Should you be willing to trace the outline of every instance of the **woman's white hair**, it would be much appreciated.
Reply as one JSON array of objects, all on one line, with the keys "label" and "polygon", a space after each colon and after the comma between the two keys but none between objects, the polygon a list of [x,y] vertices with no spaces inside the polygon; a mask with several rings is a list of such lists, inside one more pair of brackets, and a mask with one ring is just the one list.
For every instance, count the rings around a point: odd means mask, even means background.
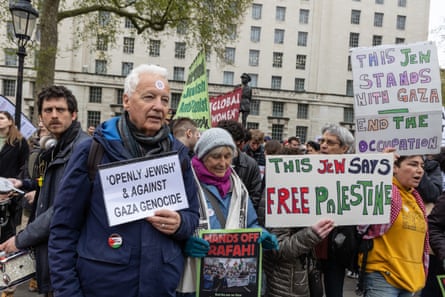
[{"label": "woman's white hair", "polygon": [[139,79],[140,75],[145,73],[152,74],[160,75],[161,76],[167,80],[168,72],[166,68],[151,64],[142,64],[132,70],[125,79],[124,88],[124,94],[131,96],[135,90],[139,82]]}]

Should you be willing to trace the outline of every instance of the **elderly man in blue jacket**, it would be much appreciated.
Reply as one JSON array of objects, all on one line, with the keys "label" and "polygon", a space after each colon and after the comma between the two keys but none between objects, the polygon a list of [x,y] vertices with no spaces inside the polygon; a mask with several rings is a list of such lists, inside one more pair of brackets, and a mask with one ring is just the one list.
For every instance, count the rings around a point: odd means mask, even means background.
[{"label": "elderly man in blue jacket", "polygon": [[[198,224],[199,211],[195,185],[186,148],[177,140],[171,134],[165,120],[168,110],[170,92],[166,69],[152,65],[139,65],[126,78],[123,99],[124,113],[119,117],[113,118],[101,124],[96,130],[92,140],[98,142],[103,149],[100,164],[134,159],[148,156],[159,157],[162,153],[177,152],[180,162],[186,197],[189,207],[178,211],[168,209],[156,210],[153,216],[110,226],[105,201],[100,175],[96,172],[94,180],[90,181],[88,159],[91,147],[91,141],[84,142],[74,154],[67,168],[55,203],[49,243],[49,255],[52,281],[55,295],[59,297],[135,296],[174,296],[183,269],[184,259],[182,252],[183,243],[193,232]],[[155,178],[147,177],[145,182],[148,183]]]}]

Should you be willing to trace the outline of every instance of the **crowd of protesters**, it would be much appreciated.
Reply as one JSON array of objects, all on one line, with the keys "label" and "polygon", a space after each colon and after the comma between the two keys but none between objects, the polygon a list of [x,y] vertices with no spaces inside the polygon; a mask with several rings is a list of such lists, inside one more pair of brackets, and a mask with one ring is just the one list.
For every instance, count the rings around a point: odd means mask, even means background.
[{"label": "crowd of protesters", "polygon": [[[38,93],[39,128],[27,143],[15,126],[12,115],[0,110],[0,176],[7,178],[18,191],[0,192],[0,250],[8,254],[31,249],[35,256],[36,270],[35,279],[31,280],[29,289],[49,297],[96,296],[196,296],[197,259],[207,256],[210,243],[196,235],[200,229],[222,229],[261,228],[261,236],[258,241],[264,251],[262,296],[310,296],[307,265],[308,260],[319,262],[324,281],[324,296],[342,297],[344,277],[360,272],[359,283],[365,297],[384,296],[442,296],[435,276],[445,273],[445,196],[443,192],[445,166],[444,153],[433,156],[400,156],[395,152],[390,223],[384,225],[336,226],[332,219],[323,219],[306,228],[266,228],[264,200],[266,155],[345,154],[353,153],[354,137],[348,129],[336,124],[329,124],[323,127],[318,138],[303,142],[296,135],[285,139],[273,139],[258,129],[245,130],[246,118],[241,122],[228,120],[220,121],[216,127],[201,132],[193,120],[188,118],[168,119],[170,88],[165,67],[143,64],[133,69],[125,79],[122,114],[84,131],[77,120],[77,100],[70,90],[62,86],[49,86]],[[175,211],[164,209],[147,218],[110,226],[99,167],[117,168],[139,158],[159,158],[174,152],[178,155],[188,208]],[[331,246],[340,232],[345,238],[357,232],[366,240],[372,240],[374,246],[356,258],[334,253]],[[2,292],[2,297],[14,296],[16,290],[12,287]],[[21,217],[27,217],[27,222],[19,229]],[[367,258],[366,267],[361,265],[363,257]]]}]

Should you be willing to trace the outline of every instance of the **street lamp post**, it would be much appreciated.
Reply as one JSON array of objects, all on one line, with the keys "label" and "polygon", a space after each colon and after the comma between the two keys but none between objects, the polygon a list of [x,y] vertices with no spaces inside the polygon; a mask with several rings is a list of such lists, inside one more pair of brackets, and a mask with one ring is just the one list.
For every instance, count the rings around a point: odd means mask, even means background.
[{"label": "street lamp post", "polygon": [[10,1],[9,9],[12,15],[14,32],[17,39],[18,47],[17,56],[18,54],[18,66],[17,83],[16,94],[15,117],[15,124],[20,131],[21,125],[22,94],[23,84],[23,79],[24,59],[26,55],[26,45],[30,38],[35,26],[36,21],[38,17],[38,13],[31,4],[30,0],[20,0],[16,1]]}]

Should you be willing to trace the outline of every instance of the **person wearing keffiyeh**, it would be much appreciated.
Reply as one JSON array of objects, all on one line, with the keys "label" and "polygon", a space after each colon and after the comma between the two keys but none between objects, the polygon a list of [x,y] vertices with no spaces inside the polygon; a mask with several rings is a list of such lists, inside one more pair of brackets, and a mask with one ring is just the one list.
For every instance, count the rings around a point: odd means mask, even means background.
[{"label": "person wearing keffiyeh", "polygon": [[[394,163],[390,222],[386,224],[358,226],[359,231],[364,234],[363,239],[373,239],[373,247],[368,253],[366,264],[366,272],[364,276],[364,297],[370,297],[385,296],[404,297],[412,296],[424,287],[428,270],[428,249],[429,249],[427,220],[423,201],[416,189],[424,173],[424,162],[421,154],[411,156],[402,156],[397,158]],[[362,264],[362,255],[360,255],[358,264]]]}]

